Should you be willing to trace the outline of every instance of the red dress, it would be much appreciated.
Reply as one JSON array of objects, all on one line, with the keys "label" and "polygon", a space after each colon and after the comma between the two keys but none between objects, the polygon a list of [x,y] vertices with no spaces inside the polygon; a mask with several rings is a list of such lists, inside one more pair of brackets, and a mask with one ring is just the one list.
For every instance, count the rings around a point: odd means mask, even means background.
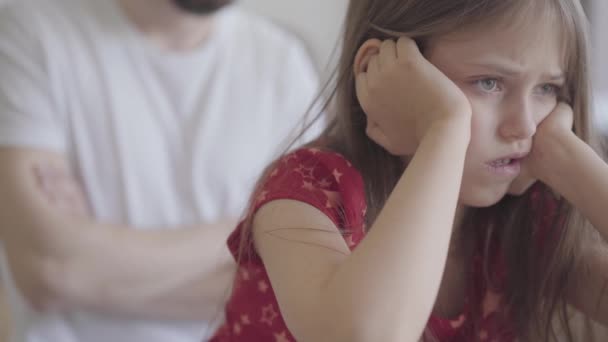
[{"label": "red dress", "polygon": [[[291,199],[307,203],[322,211],[339,227],[344,227],[343,235],[350,249],[355,249],[365,235],[364,217],[366,209],[363,183],[360,173],[342,156],[336,153],[314,149],[301,149],[282,158],[266,181],[254,205],[254,212],[268,202],[280,199]],[[263,264],[256,252],[251,248],[240,262],[231,297],[226,306],[226,321],[213,338],[211,342],[232,342],[236,341],[255,342],[285,342],[296,341],[289,331],[280,313],[278,304]],[[455,319],[445,319],[434,315],[429,318],[428,327],[437,340],[443,342],[460,342],[476,340],[498,342],[513,341],[515,336],[504,311],[499,292],[489,289],[482,277],[480,252],[476,254],[471,273],[464,312]],[[231,235],[227,244],[236,258],[242,236],[242,223]],[[472,312],[482,316],[474,332],[469,317]],[[251,235],[246,233],[245,238],[251,240]]]}]

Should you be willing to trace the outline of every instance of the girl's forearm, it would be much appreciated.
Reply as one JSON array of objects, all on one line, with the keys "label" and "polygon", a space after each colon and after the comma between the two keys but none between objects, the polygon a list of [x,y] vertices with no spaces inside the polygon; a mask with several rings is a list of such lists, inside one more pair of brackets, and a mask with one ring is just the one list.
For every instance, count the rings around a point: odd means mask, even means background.
[{"label": "girl's forearm", "polygon": [[580,139],[573,132],[562,136],[554,141],[550,150],[545,151],[544,159],[547,164],[544,168],[544,176],[542,180],[580,210],[585,217],[591,222],[604,238],[608,238],[608,212],[605,207],[608,202],[608,166],[592,148]]},{"label": "girl's forearm", "polygon": [[417,340],[425,327],[434,305],[441,281],[450,242],[452,228],[459,195],[466,152],[470,137],[470,120],[460,118],[438,123],[432,127],[423,139],[416,154],[391,195],[368,235],[332,278],[327,287],[328,296],[356,297],[357,301],[350,310],[359,313],[368,330],[388,334],[376,340]]}]

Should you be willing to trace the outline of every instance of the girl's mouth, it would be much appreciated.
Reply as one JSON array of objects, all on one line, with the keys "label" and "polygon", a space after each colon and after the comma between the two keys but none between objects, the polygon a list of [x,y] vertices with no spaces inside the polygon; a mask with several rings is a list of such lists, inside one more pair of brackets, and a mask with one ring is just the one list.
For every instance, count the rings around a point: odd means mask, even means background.
[{"label": "girl's mouth", "polygon": [[502,159],[496,160],[488,164],[491,166],[494,167],[503,167],[509,165],[518,160],[519,159],[509,158],[506,158]]},{"label": "girl's mouth", "polygon": [[490,162],[486,164],[488,170],[493,174],[502,178],[513,178],[520,174],[521,168],[521,162],[522,158],[502,158]]}]

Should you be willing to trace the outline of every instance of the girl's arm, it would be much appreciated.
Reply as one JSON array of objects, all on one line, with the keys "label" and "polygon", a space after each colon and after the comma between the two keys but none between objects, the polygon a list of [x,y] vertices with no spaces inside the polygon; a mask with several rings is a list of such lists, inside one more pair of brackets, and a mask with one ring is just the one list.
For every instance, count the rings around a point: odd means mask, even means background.
[{"label": "girl's arm", "polygon": [[[568,106],[560,104],[550,119],[552,121],[540,128],[535,146],[534,154],[536,158],[534,169],[540,180],[564,197],[582,213],[605,239],[608,240],[608,211],[606,205],[608,201],[608,166],[595,152],[592,148],[574,134],[570,129],[571,125],[572,111]],[[576,307],[594,319],[604,324],[608,325],[608,253],[608,249],[604,243],[598,242],[585,247],[582,252],[582,263],[577,267],[569,293],[569,300]]]},{"label": "girl's arm", "polygon": [[291,201],[274,201],[261,209],[256,216],[254,226],[254,237],[257,249],[263,260],[279,302],[281,311],[290,330],[299,341],[417,341],[425,328],[438,292],[446,259],[460,186],[470,127],[469,121],[464,117],[434,124],[423,139],[417,152],[367,236],[351,255],[338,230],[324,214],[308,205]]},{"label": "girl's arm", "polygon": [[[375,341],[392,342],[417,341],[424,331],[438,292],[446,260],[461,182],[466,151],[470,140],[471,110],[468,100],[452,82],[423,58],[414,41],[402,37],[398,42],[370,40],[361,47],[355,61],[357,96],[367,116],[368,136],[389,151],[396,152],[415,149],[416,153],[366,237],[351,254],[337,227],[320,211],[305,204],[287,200],[272,202],[263,207],[254,218],[253,234],[257,250],[263,261],[279,303],[281,312],[291,332],[297,340],[342,342]],[[413,133],[418,142],[411,139]]]},{"label": "girl's arm", "polygon": [[547,167],[549,171],[543,181],[579,209],[604,238],[608,240],[608,211],[606,205],[608,201],[608,166],[594,150],[572,132],[568,132],[554,140],[553,148],[547,149],[545,158],[548,162]]},{"label": "girl's arm", "polygon": [[[570,132],[555,140],[555,145],[547,159],[552,161],[548,165],[552,171],[547,174],[546,183],[580,210],[606,241],[608,238],[608,211],[606,206],[608,202],[608,165],[585,143],[574,134]],[[599,241],[584,248],[580,267],[575,271],[574,281],[570,295],[571,303],[594,319],[604,324],[608,325],[608,280],[608,249],[604,243]]]}]

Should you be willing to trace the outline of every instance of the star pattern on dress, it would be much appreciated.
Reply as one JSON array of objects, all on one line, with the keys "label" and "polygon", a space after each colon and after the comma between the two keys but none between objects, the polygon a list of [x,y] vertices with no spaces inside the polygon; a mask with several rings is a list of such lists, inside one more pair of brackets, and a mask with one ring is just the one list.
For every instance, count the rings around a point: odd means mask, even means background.
[{"label": "star pattern on dress", "polygon": [[241,315],[241,319],[240,320],[243,325],[250,325],[251,323],[250,319],[248,315]]},{"label": "star pattern on dress", "polygon": [[276,176],[279,172],[279,169],[278,168],[274,168],[274,170],[270,173],[269,177],[272,178]]},{"label": "star pattern on dress", "polygon": [[463,326],[466,320],[466,316],[463,314],[459,316],[458,319],[454,320],[450,322],[450,326],[454,329],[457,329]]},{"label": "star pattern on dress", "polygon": [[287,337],[287,333],[284,331],[283,330],[280,334],[275,333],[274,332],[275,342],[290,342],[289,338]]},{"label": "star pattern on dress", "polygon": [[262,316],[260,320],[261,323],[264,323],[270,326],[274,325],[273,324],[273,322],[277,317],[278,315],[272,304],[269,304],[269,305],[262,308]]},{"label": "star pattern on dress", "polygon": [[265,200],[266,199],[269,192],[268,190],[264,190],[260,192],[256,198],[256,202],[259,203]]},{"label": "star pattern on dress", "polygon": [[501,295],[489,290],[487,290],[482,303],[482,314],[484,319],[488,317],[491,314],[497,311],[500,306],[500,304],[502,297]]},{"label": "star pattern on dress", "polygon": [[315,189],[315,188],[312,182],[308,181],[303,181],[303,183],[302,188],[309,191],[314,191]]},{"label": "star pattern on dress", "polygon": [[334,169],[332,173],[337,183],[340,183],[340,181],[343,175],[338,169]]},{"label": "star pattern on dress", "polygon": [[263,293],[266,293],[269,288],[269,285],[263,280],[262,280],[258,282],[258,290]]},{"label": "star pattern on dress", "polygon": [[318,183],[320,187],[326,189],[324,188],[328,188],[331,184],[331,182],[326,179],[328,178],[324,178]]},{"label": "star pattern on dress", "polygon": [[249,268],[249,272],[255,277],[257,277],[262,273],[264,272],[263,268],[258,266],[253,266]]},{"label": "star pattern on dress", "polygon": [[310,180],[314,180],[315,178],[314,174],[315,168],[316,167],[308,167],[301,164],[294,170],[298,173],[305,179]]},{"label": "star pattern on dress", "polygon": [[233,332],[235,335],[239,335],[241,333],[242,329],[240,324],[239,323],[235,323],[233,327]]},{"label": "star pattern on dress", "polygon": [[296,153],[292,153],[290,154],[285,156],[282,160],[282,161],[284,164],[288,164],[293,160],[297,160],[298,158],[297,154]]}]

